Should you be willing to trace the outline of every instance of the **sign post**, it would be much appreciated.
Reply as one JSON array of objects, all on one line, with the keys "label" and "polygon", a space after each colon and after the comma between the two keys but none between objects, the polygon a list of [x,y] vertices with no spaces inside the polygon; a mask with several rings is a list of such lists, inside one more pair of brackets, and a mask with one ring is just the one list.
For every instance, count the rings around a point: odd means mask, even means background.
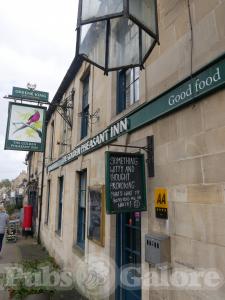
[{"label": "sign post", "polygon": [[144,163],[144,154],[137,153],[106,152],[106,209],[108,214],[114,214],[124,212],[147,211],[146,198],[145,168]]}]

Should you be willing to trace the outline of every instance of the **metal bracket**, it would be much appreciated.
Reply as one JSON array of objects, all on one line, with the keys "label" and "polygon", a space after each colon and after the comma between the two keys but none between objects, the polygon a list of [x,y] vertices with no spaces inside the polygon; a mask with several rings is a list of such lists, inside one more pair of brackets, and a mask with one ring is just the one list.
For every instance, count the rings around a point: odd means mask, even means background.
[{"label": "metal bracket", "polygon": [[81,118],[89,118],[87,119],[91,121],[87,123],[90,124],[94,124],[99,120],[100,116],[99,117],[100,108],[98,108],[93,114],[85,113],[82,111],[78,113],[78,116]]},{"label": "metal bracket", "polygon": [[142,150],[146,151],[147,153],[149,151],[148,146],[143,147],[139,146],[132,146],[117,144],[108,144],[108,146],[120,147],[131,148]]},{"label": "metal bracket", "polygon": [[52,103],[46,102],[42,102],[37,100],[27,99],[21,98],[17,98],[11,95],[7,95],[2,98],[4,99],[0,99],[1,100],[5,99],[10,100],[14,100],[15,104],[16,103],[18,102],[22,104],[24,102],[29,102],[37,104],[39,106],[45,105],[49,105]]},{"label": "metal bracket", "polygon": [[69,126],[71,128],[72,128],[72,124],[70,119],[69,116],[67,116],[64,110],[57,107],[56,110],[63,119]]},{"label": "metal bracket", "polygon": [[9,100],[14,100],[15,102],[19,101],[22,103],[23,101],[28,102],[33,102],[37,104],[39,105],[37,106],[47,105],[51,106],[56,107],[56,110],[68,125],[71,129],[72,127],[72,119],[70,115],[70,110],[73,109],[74,96],[75,92],[73,89],[67,99],[66,97],[63,104],[56,104],[49,102],[41,102],[36,100],[30,99],[16,98],[11,95],[5,96],[2,98]]},{"label": "metal bracket", "polygon": [[117,144],[108,144],[109,146],[120,147],[131,148],[136,149],[143,150],[147,153],[147,157],[146,161],[148,169],[148,177],[153,177],[155,176],[154,163],[154,137],[153,135],[151,136],[147,136],[147,146],[142,147],[140,146],[133,146]]},{"label": "metal bracket", "polygon": [[[73,109],[73,104],[75,91],[73,90],[72,90],[70,95],[65,99],[63,104],[61,105],[56,105],[56,110],[68,125],[70,128],[71,130],[72,126],[72,119],[70,115],[70,110]],[[51,104],[50,105],[51,107]]]}]

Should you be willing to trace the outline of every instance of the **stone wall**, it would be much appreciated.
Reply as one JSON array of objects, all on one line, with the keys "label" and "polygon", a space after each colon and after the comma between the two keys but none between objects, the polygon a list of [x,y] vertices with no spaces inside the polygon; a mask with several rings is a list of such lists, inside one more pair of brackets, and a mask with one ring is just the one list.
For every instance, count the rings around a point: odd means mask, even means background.
[{"label": "stone wall", "polygon": [[[155,135],[155,177],[147,180],[146,185],[147,191],[148,211],[142,213],[142,251],[143,273],[149,271],[149,266],[144,260],[144,235],[150,231],[165,233],[171,236],[171,254],[172,268],[181,267],[190,270],[198,268],[215,268],[225,274],[224,262],[225,258],[225,200],[224,196],[225,176],[225,92],[222,90],[205,98],[198,102],[171,114],[129,135],[123,135],[118,140],[118,144],[146,146],[146,136]],[[155,47],[152,54],[146,62],[145,67],[140,76],[140,101],[121,114],[116,115],[116,74],[112,73],[106,78],[100,70],[90,67],[90,80],[89,101],[91,114],[100,109],[99,120],[90,124],[88,137],[95,135],[116,120],[146,101],[150,101],[185,78],[191,75],[191,69],[194,72],[225,52],[225,0],[190,0],[190,6],[193,31],[193,47],[191,42],[190,25],[187,0],[159,0],[159,23],[160,45]],[[105,183],[104,171],[105,167],[104,154],[105,150],[124,151],[124,148],[106,146],[53,171],[45,176],[43,210],[43,217],[46,213],[47,193],[47,179],[51,179],[51,191],[49,225],[42,223],[41,232],[43,243],[60,264],[74,268],[78,260],[86,254],[96,252],[106,254],[115,259],[115,216],[106,215],[105,226],[105,247],[101,247],[86,239],[85,254],[76,247],[78,194],[78,171],[87,168],[88,176],[88,186]],[[64,153],[74,148],[80,142],[80,118],[78,114],[81,110],[82,88],[82,78],[89,68],[88,63],[84,63],[65,94],[69,93],[73,87],[75,91],[73,118],[73,128]],[[143,300],[169,299],[174,300],[197,299],[224,299],[224,287],[216,291],[187,291],[143,290],[142,295]],[[158,187],[167,188],[169,197],[169,220],[156,219],[154,209],[154,190]],[[62,235],[56,234],[56,225],[58,201],[58,177],[64,175],[65,182],[64,189]],[[57,159],[60,154],[58,142],[61,137],[62,119],[55,111],[48,125],[47,142],[47,157],[49,152],[50,126],[52,120],[55,119],[55,140],[53,157]]]}]

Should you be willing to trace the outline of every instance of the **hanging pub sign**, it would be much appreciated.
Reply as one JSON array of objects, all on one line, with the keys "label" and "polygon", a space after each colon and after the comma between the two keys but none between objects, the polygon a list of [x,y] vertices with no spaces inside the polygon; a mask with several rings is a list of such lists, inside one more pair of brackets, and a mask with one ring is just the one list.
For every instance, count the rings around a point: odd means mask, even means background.
[{"label": "hanging pub sign", "polygon": [[144,163],[144,154],[137,153],[106,152],[106,209],[108,214],[112,214],[124,212],[147,211],[146,198],[145,168]]},{"label": "hanging pub sign", "polygon": [[105,190],[104,186],[103,186],[97,185],[99,186],[95,186],[89,187],[89,196],[88,217],[88,238],[94,242],[102,246],[104,246],[104,237],[105,215],[105,203],[104,190]]},{"label": "hanging pub sign", "polygon": [[19,99],[27,100],[31,100],[40,102],[44,102],[47,103],[49,98],[49,94],[46,92],[31,89],[27,89],[18,87],[13,87],[12,92],[12,97]]},{"label": "hanging pub sign", "polygon": [[44,152],[45,127],[45,120],[46,108],[31,105],[14,103],[10,102],[8,109],[8,118],[6,134],[5,145],[5,149],[12,150],[25,151]]}]

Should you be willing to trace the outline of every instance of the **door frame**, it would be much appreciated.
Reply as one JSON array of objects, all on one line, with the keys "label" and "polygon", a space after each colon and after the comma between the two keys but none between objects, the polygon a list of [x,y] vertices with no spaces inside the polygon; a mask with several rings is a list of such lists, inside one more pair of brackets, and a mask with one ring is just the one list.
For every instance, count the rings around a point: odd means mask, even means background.
[{"label": "door frame", "polygon": [[[125,252],[125,222],[126,214],[128,213],[121,213],[116,215],[116,263],[117,267],[116,276],[116,284],[115,299],[118,300],[125,300],[128,292],[130,292],[128,290],[123,288],[120,283],[121,267],[122,269],[123,264]],[[141,296],[142,298],[141,284],[140,286],[140,296],[141,294],[140,300],[142,299]],[[140,250],[141,248],[141,237],[140,239]],[[141,211],[140,213],[140,220],[141,218]]]}]

